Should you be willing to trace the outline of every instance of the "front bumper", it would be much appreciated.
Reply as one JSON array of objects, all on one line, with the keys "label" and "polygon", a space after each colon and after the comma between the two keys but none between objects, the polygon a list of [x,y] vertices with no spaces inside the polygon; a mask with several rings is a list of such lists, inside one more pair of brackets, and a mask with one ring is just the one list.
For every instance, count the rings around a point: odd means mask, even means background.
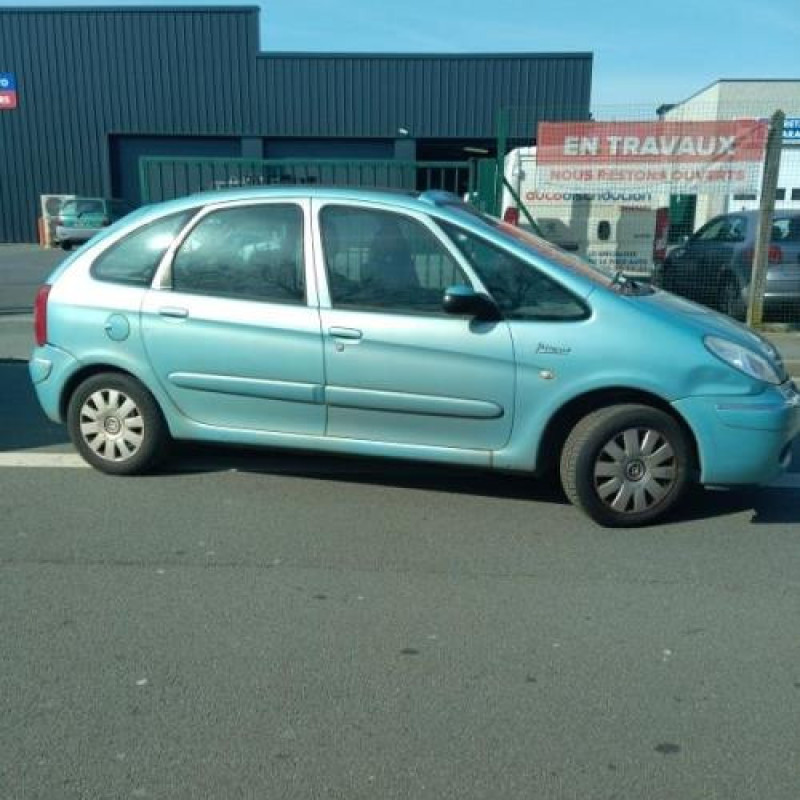
[{"label": "front bumper", "polygon": [[70,378],[80,368],[80,363],[69,353],[50,344],[34,349],[29,362],[29,371],[39,402],[48,418],[57,423],[63,423],[63,417],[60,406],[63,390]]},{"label": "front bumper", "polygon": [[780,386],[771,386],[757,396],[730,397],[691,397],[676,401],[673,405],[691,427],[697,440],[700,465],[700,482],[709,485],[759,485],[769,483],[786,470],[791,459],[792,442],[800,433],[800,392],[790,380]]}]

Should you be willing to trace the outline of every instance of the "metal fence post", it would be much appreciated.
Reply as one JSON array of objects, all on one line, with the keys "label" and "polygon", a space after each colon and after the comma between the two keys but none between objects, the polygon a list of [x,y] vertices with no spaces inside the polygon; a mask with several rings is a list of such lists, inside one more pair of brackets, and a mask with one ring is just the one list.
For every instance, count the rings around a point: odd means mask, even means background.
[{"label": "metal fence post", "polygon": [[508,133],[508,111],[500,107],[497,118],[496,169],[494,192],[494,199],[493,208],[488,212],[496,216],[501,216],[502,210],[504,164]]},{"label": "metal fence post", "polygon": [[149,193],[149,187],[147,177],[147,172],[149,165],[149,159],[143,156],[139,158],[138,168],[139,172],[139,180],[140,202],[144,205],[149,204],[150,200]]},{"label": "metal fence post", "polygon": [[778,180],[785,115],[783,111],[778,110],[772,115],[768,136],[760,199],[760,207],[756,235],[755,252],[753,258],[747,313],[747,324],[751,327],[761,326],[763,319],[763,309],[769,249]]}]

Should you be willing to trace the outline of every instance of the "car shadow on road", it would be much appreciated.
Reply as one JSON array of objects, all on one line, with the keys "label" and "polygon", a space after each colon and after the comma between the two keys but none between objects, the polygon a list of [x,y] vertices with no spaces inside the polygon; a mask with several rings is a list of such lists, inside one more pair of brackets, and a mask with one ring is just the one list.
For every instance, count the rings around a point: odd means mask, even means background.
[{"label": "car shadow on road", "polygon": [[[225,447],[213,445],[179,444],[164,468],[164,473],[235,471],[247,473],[277,475],[318,480],[479,496],[491,498],[552,503],[563,505],[569,504],[555,477],[537,479],[526,475],[438,465],[418,462],[388,460],[362,457]],[[750,511],[753,524],[783,524],[800,523],[800,490],[759,488],[712,490],[694,487],[683,502],[664,524],[700,521]]]},{"label": "car shadow on road", "polygon": [[705,489],[695,486],[680,507],[671,515],[669,522],[690,522],[717,518],[744,512],[752,512],[751,524],[800,524],[800,490],[787,488],[749,487],[722,489]]},{"label": "car shadow on road", "polygon": [[313,453],[187,443],[178,443],[164,466],[162,473],[235,471],[246,473],[276,475],[327,481],[473,495],[506,499],[531,500],[564,504],[568,502],[556,480],[536,480],[524,475],[411,461]]},{"label": "car shadow on road", "polygon": [[32,449],[54,445],[61,445],[69,441],[65,427],[52,423],[44,414],[37,399],[29,376],[27,362],[22,360],[6,359],[0,361],[0,452]]}]

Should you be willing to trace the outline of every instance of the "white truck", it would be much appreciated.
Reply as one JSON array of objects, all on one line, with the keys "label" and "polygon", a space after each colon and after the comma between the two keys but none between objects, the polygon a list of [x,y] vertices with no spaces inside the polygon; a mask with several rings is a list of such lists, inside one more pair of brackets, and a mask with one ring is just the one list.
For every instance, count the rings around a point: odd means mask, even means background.
[{"label": "white truck", "polygon": [[[513,149],[505,158],[505,178],[547,239],[568,250],[574,251],[598,264],[639,276],[652,276],[660,238],[663,214],[655,208],[657,198],[648,194],[611,192],[584,194],[554,191],[536,185],[536,146]],[[503,218],[524,227],[528,223],[525,214],[518,208],[512,192],[504,187],[503,204]]]}]

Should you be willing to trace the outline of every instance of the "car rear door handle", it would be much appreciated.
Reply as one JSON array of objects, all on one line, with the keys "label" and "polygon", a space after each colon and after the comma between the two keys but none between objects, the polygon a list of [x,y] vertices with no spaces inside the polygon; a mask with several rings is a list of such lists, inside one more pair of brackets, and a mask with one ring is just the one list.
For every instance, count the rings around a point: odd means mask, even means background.
[{"label": "car rear door handle", "polygon": [[165,317],[183,319],[188,317],[189,315],[188,309],[176,307],[163,307],[158,309],[158,313],[162,316]]},{"label": "car rear door handle", "polygon": [[361,330],[344,327],[333,326],[328,329],[329,335],[335,338],[354,340],[359,340],[362,338],[363,334]]}]

